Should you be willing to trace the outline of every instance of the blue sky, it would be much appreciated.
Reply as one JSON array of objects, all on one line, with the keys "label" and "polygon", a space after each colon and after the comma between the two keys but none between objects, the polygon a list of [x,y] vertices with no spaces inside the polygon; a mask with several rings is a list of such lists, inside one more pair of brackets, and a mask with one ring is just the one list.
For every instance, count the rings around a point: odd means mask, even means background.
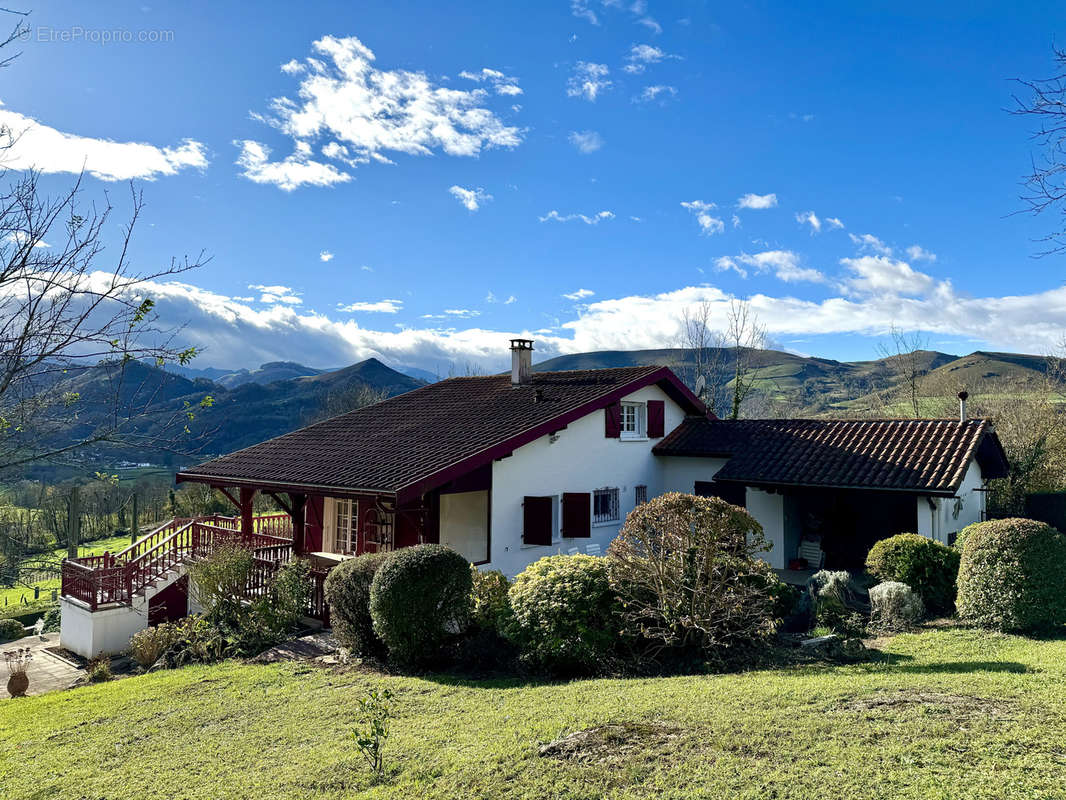
[{"label": "blue sky", "polygon": [[741,3],[548,0],[536,3],[329,3],[244,5],[38,2],[20,58],[0,75],[0,122],[24,134],[7,158],[9,168],[37,167],[50,191],[61,191],[84,164],[86,201],[108,191],[117,204],[113,236],[127,208],[125,180],[135,179],[149,205],[135,238],[135,264],[146,270],[202,248],[213,257],[208,267],[151,289],[166,322],[186,324],[185,337],[206,349],[199,366],[239,367],[282,358],[327,368],[374,355],[390,363],[447,371],[449,363],[503,365],[508,334],[532,334],[541,356],[595,349],[671,346],[683,308],[707,300],[722,325],[730,297],[749,298],[777,345],[835,359],[869,358],[890,327],[926,330],[932,348],[961,353],[983,348],[1046,352],[1066,330],[1063,260],[1032,258],[1054,220],[1018,215],[1019,179],[1029,164],[1028,122],[1008,114],[1014,77],[1043,77],[1052,72],[1051,46],[1066,33],[1066,14],[1053,3]]}]

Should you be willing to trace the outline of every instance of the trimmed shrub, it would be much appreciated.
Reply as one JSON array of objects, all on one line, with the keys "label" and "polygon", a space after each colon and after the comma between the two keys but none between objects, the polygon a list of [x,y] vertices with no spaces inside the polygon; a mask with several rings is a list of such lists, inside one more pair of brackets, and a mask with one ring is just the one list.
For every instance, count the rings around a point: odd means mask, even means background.
[{"label": "trimmed shrub", "polygon": [[960,616],[978,626],[1004,631],[1035,632],[1047,630],[1066,623],[1066,537],[1045,523],[1026,519],[1013,518],[985,522],[975,526],[967,535],[960,565],[958,604]]},{"label": "trimmed shrub", "polygon": [[371,583],[370,608],[374,631],[386,645],[391,660],[409,666],[431,663],[439,658],[442,646],[449,637],[462,631],[469,621],[472,584],[469,562],[457,552],[439,544],[427,544],[397,550],[380,566]]},{"label": "trimmed shrub", "polygon": [[393,554],[383,553],[365,553],[353,559],[344,560],[330,571],[325,580],[325,598],[330,607],[330,617],[334,632],[341,645],[360,657],[368,657],[382,654],[382,643],[375,633],[370,608],[371,584],[380,566]]},{"label": "trimmed shrub", "polygon": [[954,612],[957,579],[960,555],[958,551],[931,539],[912,533],[902,533],[879,541],[870,549],[866,562],[866,570],[881,581],[897,581],[908,585],[918,593],[931,613],[938,614],[950,614]]},{"label": "trimmed shrub", "polygon": [[506,635],[519,648],[524,662],[556,674],[588,674],[601,671],[610,662],[618,644],[622,623],[617,597],[610,585],[606,559],[582,554],[549,556],[539,559],[517,576],[508,593],[512,615],[506,629]]},{"label": "trimmed shrub", "polygon": [[25,634],[25,630],[23,625],[20,621],[8,618],[9,619],[0,619],[0,641],[12,640],[22,638]]},{"label": "trimmed shrub", "polygon": [[912,627],[921,619],[925,612],[924,605],[919,595],[907,584],[895,581],[887,581],[871,588],[869,592],[871,603],[871,626],[879,630],[888,631],[905,630]]},{"label": "trimmed shrub", "polygon": [[965,542],[971,532],[979,525],[983,523],[972,523],[965,527],[961,531],[957,533],[953,546],[955,550],[961,554],[964,548]]},{"label": "trimmed shrub", "polygon": [[181,636],[182,628],[178,625],[170,623],[164,623],[138,632],[130,638],[129,649],[131,657],[143,668],[147,669],[154,665]]},{"label": "trimmed shrub", "polygon": [[483,630],[500,632],[510,612],[508,594],[511,584],[503,573],[497,570],[483,571],[471,565],[472,588],[471,621]]},{"label": "trimmed shrub", "polygon": [[626,632],[651,643],[648,652],[670,649],[699,651],[704,657],[720,648],[757,641],[773,631],[778,610],[776,573],[758,556],[769,549],[759,524],[746,510],[719,499],[671,492],[640,505],[628,515],[622,529],[607,551],[610,582],[622,601]]}]

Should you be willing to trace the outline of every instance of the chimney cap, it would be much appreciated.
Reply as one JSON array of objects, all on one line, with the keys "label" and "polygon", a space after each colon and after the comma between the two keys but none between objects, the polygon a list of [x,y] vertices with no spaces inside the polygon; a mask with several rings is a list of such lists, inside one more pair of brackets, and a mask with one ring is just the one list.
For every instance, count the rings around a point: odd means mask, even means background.
[{"label": "chimney cap", "polygon": [[510,350],[533,350],[534,339],[514,338],[510,340]]},{"label": "chimney cap", "polygon": [[964,401],[968,399],[969,395],[967,391],[964,390],[959,392],[957,396],[959,400]]}]

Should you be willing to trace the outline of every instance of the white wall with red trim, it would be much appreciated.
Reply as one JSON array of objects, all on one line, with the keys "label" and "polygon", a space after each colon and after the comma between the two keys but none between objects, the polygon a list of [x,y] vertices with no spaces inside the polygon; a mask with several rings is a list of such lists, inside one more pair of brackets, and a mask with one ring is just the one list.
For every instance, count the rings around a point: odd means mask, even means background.
[{"label": "white wall with red trim", "polygon": [[[498,569],[512,578],[531,563],[547,555],[565,554],[574,546],[585,552],[589,544],[598,545],[604,551],[617,534],[626,515],[635,505],[635,492],[638,485],[646,486],[649,499],[664,492],[663,469],[659,459],[652,454],[652,449],[661,439],[630,440],[606,437],[605,432],[605,413],[601,408],[573,422],[552,437],[547,435],[516,449],[510,457],[493,463],[491,507],[491,556],[484,569]],[[600,488],[619,488],[619,521],[592,526],[589,538],[562,538],[556,523],[552,545],[523,545],[523,499],[527,496],[551,496],[559,498],[561,521],[561,496],[567,492],[591,493]],[[625,396],[621,402],[664,401],[665,434],[681,424],[685,411],[657,386],[648,386]]]}]

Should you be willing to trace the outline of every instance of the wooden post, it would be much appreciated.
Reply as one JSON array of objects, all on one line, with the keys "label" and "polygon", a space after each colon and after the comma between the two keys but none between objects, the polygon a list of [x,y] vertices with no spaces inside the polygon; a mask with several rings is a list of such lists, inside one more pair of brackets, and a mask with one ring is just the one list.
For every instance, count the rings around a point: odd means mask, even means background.
[{"label": "wooden post", "polygon": [[293,552],[294,556],[302,555],[304,551],[305,521],[306,513],[306,504],[307,496],[303,494],[290,494],[291,516],[293,535]]},{"label": "wooden post", "polygon": [[242,537],[246,542],[250,539],[254,532],[254,520],[253,501],[257,490],[243,487],[239,491],[241,518],[241,529]]},{"label": "wooden post", "polygon": [[132,506],[131,511],[132,520],[130,529],[131,533],[131,544],[135,543],[139,537],[139,533],[138,498],[137,493],[134,492],[131,499]]},{"label": "wooden post", "polygon": [[67,557],[73,559],[78,558],[78,549],[80,534],[80,515],[79,488],[75,485],[71,490],[68,507]]}]

